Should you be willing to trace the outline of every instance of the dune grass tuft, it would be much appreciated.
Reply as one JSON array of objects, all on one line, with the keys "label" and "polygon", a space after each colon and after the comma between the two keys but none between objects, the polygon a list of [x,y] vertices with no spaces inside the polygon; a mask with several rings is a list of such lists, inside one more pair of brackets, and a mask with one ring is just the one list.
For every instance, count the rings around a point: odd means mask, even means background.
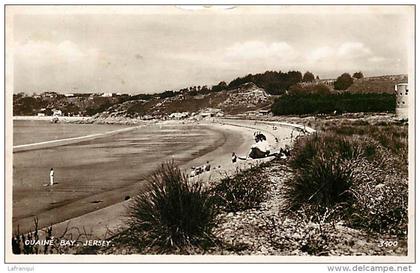
[{"label": "dune grass tuft", "polygon": [[304,206],[310,206],[320,214],[328,210],[337,211],[336,216],[343,220],[350,226],[363,228],[370,231],[404,236],[407,232],[408,183],[407,170],[407,140],[406,127],[394,125],[373,126],[368,124],[363,124],[340,126],[329,124],[324,132],[319,133],[299,139],[295,143],[292,157],[289,162],[294,172],[294,176],[285,182],[285,191],[286,209],[298,210]]},{"label": "dune grass tuft", "polygon": [[212,236],[211,231],[215,223],[214,220],[216,213],[213,197],[201,187],[201,183],[190,183],[187,178],[173,162],[162,164],[160,168],[149,177],[148,181],[147,190],[140,192],[134,199],[130,206],[128,223],[130,232],[137,242],[138,247],[150,249],[160,253],[170,252],[182,250],[191,247],[205,247],[212,244]]}]

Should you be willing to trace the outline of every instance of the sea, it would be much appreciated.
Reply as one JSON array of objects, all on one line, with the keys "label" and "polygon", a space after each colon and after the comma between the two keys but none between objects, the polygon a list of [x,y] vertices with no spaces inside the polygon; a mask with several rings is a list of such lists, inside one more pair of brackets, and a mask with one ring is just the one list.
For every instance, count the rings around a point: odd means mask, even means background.
[{"label": "sea", "polygon": [[[163,163],[174,160],[176,164],[182,164],[214,149],[223,142],[224,137],[222,132],[205,125],[177,123],[177,124],[159,125],[155,124],[133,128],[131,130],[90,140],[82,140],[78,142],[59,146],[47,147],[43,146],[39,149],[24,150],[13,153],[13,226],[15,230],[20,225],[21,231],[29,228],[34,218],[38,218],[40,226],[44,226],[69,219],[133,197],[143,189],[149,175]],[[26,120],[14,120],[13,125],[13,145],[16,146],[102,133],[120,129],[129,126],[90,124],[61,123],[53,124],[48,121]],[[50,168],[54,168],[55,178],[53,187],[46,186],[49,181]]]}]

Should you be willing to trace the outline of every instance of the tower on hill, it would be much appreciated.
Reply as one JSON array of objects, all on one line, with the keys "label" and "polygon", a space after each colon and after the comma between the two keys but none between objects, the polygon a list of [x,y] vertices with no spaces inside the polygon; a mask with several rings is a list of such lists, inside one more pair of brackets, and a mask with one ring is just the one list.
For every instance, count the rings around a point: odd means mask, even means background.
[{"label": "tower on hill", "polygon": [[408,83],[400,83],[396,85],[395,84],[396,100],[396,114],[400,117],[404,118],[408,118],[409,104],[409,96]]}]

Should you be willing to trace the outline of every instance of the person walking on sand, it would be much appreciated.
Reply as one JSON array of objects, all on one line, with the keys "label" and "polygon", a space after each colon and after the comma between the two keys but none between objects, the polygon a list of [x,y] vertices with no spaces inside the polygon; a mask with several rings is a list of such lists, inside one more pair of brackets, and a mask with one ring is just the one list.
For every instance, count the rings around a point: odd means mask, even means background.
[{"label": "person walking on sand", "polygon": [[205,170],[206,172],[211,170],[211,166],[209,162],[210,161],[207,161],[205,166]]},{"label": "person walking on sand", "polygon": [[50,170],[50,184],[48,185],[53,186],[54,182],[54,170],[52,167]]},{"label": "person walking on sand", "polygon": [[237,159],[237,156],[235,152],[233,152],[232,155],[232,163],[236,163]]}]

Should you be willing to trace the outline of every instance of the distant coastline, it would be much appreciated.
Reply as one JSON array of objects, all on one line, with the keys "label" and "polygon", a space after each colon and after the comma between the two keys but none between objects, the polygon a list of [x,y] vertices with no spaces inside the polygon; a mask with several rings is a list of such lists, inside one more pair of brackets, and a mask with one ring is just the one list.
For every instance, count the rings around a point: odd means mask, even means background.
[{"label": "distant coastline", "polygon": [[[34,120],[41,121],[39,120],[51,121],[53,117],[54,116],[13,116],[13,120]],[[58,117],[60,121],[78,121],[87,120],[91,118],[92,117],[81,117],[71,116],[73,117],[65,116],[60,116]]]}]

